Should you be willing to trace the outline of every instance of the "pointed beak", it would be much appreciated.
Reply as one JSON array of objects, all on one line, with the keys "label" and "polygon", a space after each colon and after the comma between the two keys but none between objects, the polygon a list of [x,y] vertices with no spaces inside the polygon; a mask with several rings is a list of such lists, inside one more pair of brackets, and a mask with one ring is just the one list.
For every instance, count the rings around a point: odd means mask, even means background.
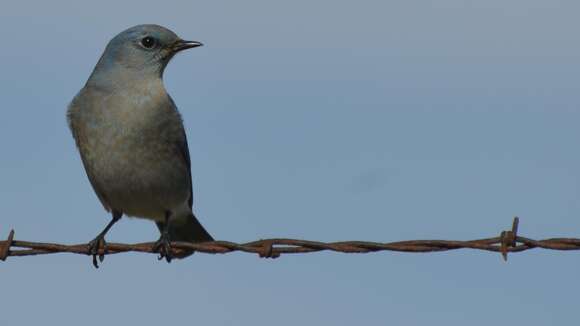
[{"label": "pointed beak", "polygon": [[177,53],[177,52],[188,49],[198,47],[203,45],[202,43],[195,41],[178,40],[173,44],[172,48],[173,52]]}]

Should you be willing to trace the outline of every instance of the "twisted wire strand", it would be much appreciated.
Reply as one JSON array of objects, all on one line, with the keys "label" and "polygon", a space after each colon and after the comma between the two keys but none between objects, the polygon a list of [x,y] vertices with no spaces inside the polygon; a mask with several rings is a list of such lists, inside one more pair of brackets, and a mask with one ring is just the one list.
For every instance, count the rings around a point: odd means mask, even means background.
[{"label": "twisted wire strand", "polygon": [[[345,253],[366,253],[382,251],[389,251],[418,253],[437,252],[462,249],[482,250],[501,253],[504,259],[507,260],[507,254],[521,252],[536,248],[551,250],[580,250],[580,238],[553,238],[541,240],[536,240],[517,235],[519,220],[516,216],[513,221],[512,230],[504,231],[497,237],[465,241],[445,240],[414,240],[383,243],[366,241],[351,241],[325,242],[282,238],[266,239],[245,243],[238,243],[227,241],[215,241],[202,243],[172,242],[171,247],[175,254],[185,251],[193,251],[210,254],[224,254],[238,251],[243,252],[257,254],[261,257],[270,258],[276,258],[283,254],[310,253],[324,251],[331,251]],[[0,241],[0,260],[4,260],[8,257],[30,256],[60,253],[70,253],[86,255],[90,255],[88,244],[65,245],[65,244],[23,241],[14,239],[13,229],[5,241]],[[100,248],[99,255],[115,254],[127,252],[158,253],[154,249],[154,242],[138,243],[137,244],[107,243],[106,248]]]}]

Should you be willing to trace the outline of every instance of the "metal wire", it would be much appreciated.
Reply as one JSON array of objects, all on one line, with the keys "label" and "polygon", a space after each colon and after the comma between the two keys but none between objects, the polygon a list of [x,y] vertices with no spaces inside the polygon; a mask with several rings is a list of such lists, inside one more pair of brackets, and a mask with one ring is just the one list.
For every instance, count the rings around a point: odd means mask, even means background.
[{"label": "metal wire", "polygon": [[[238,251],[257,254],[261,257],[270,258],[276,258],[283,254],[308,253],[324,251],[330,251],[346,253],[367,253],[381,251],[391,251],[416,253],[435,252],[462,249],[471,249],[498,252],[507,260],[507,254],[538,248],[553,250],[580,250],[580,239],[574,238],[554,238],[542,240],[535,240],[517,235],[519,220],[516,216],[513,221],[512,230],[504,231],[497,237],[466,241],[440,240],[414,240],[385,243],[361,241],[324,242],[282,238],[261,240],[242,244],[226,241],[217,241],[201,243],[177,242],[172,242],[171,246],[174,254],[178,254],[187,251],[193,251],[211,254],[223,254]],[[6,241],[0,241],[0,261],[12,256],[28,256],[61,253],[69,253],[90,255],[88,244],[67,245],[54,243],[45,243],[14,240],[14,232],[12,229]],[[99,255],[114,254],[130,252],[156,253],[153,242],[135,244],[107,243],[105,248],[100,248]]]}]

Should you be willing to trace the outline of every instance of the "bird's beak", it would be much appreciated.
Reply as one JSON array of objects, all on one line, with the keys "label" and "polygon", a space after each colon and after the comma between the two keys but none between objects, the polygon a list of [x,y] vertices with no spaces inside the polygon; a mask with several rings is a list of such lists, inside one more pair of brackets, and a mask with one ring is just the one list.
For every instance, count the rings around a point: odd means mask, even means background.
[{"label": "bird's beak", "polygon": [[176,53],[177,52],[188,49],[198,47],[203,45],[202,43],[195,41],[178,40],[174,43],[172,47],[172,51]]}]

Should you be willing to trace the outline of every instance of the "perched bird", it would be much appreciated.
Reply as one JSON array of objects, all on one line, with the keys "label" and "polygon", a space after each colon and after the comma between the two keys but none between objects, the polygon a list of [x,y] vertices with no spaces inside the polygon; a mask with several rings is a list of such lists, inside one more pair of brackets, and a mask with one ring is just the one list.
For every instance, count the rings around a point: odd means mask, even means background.
[{"label": "perched bird", "polygon": [[[171,241],[203,242],[214,240],[196,218],[192,210],[192,185],[189,150],[182,120],[174,102],[166,91],[162,80],[164,69],[175,54],[183,50],[202,46],[199,42],[182,40],[169,29],[156,25],[138,25],[121,32],[110,41],[85,85],[74,98],[68,107],[67,118],[87,175],[96,194],[107,211],[111,212],[112,218],[106,227],[89,244],[89,251],[93,257],[93,264],[98,267],[96,258],[101,247],[106,252],[105,234],[123,215],[154,220],[162,234],[154,247],[169,263],[172,258]],[[179,258],[187,256],[193,252],[184,252]],[[101,263],[105,256],[100,253]]]}]

